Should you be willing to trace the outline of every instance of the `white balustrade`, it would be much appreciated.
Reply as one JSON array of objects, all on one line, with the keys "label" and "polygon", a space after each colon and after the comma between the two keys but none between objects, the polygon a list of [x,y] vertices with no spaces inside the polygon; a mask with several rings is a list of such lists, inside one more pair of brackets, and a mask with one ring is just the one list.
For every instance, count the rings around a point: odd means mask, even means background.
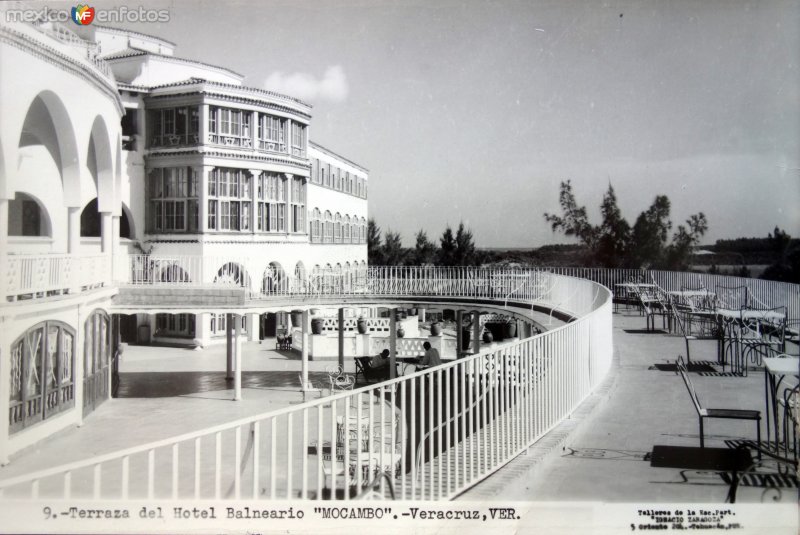
[{"label": "white balustrade", "polygon": [[53,254],[51,255],[4,255],[0,260],[3,276],[1,280],[2,290],[6,301],[14,301],[20,299],[40,298],[56,294],[74,293],[86,289],[90,289],[110,285],[112,279],[110,255],[81,255]]},{"label": "white balustrade", "polygon": [[[515,273],[525,279],[509,308],[523,315],[534,302],[524,296],[536,295],[538,306],[547,307],[560,302],[577,320],[535,337],[515,342],[412,375],[198,431],[0,482],[4,496],[63,496],[66,488],[72,498],[128,498],[181,499],[228,498],[349,497],[349,489],[359,489],[379,471],[390,474],[399,499],[442,499],[456,495],[500,468],[572,412],[603,378],[611,364],[611,293],[593,282],[545,273]],[[364,281],[374,297],[445,294],[466,302],[478,295],[502,303],[507,295],[474,281],[496,279],[489,270],[443,269],[370,268]],[[187,284],[176,271],[202,267],[185,259],[142,259],[133,264],[143,268],[131,278],[141,284]],[[398,339],[400,352],[421,353],[423,339]],[[341,285],[342,293],[331,297],[351,296]]]}]

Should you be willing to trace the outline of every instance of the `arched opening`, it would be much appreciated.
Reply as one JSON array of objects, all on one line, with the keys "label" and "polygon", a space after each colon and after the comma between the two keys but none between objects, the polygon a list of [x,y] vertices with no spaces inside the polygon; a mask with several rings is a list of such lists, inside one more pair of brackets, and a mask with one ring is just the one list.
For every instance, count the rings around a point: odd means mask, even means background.
[{"label": "arched opening", "polygon": [[113,212],[116,201],[114,195],[114,169],[111,145],[108,130],[102,117],[98,116],[94,120],[87,149],[87,167],[95,182],[99,210],[105,212]]},{"label": "arched opening", "polygon": [[[81,237],[101,237],[101,216],[98,207],[98,200],[94,197],[84,208],[81,213]],[[121,207],[119,227],[119,238],[133,239],[134,235],[132,231],[132,216],[129,209],[123,203]]]},{"label": "arched opening", "polygon": [[101,237],[101,217],[98,208],[98,202],[97,198],[94,198],[82,209],[80,220],[80,237]]},{"label": "arched opening", "polygon": [[32,196],[21,192],[17,192],[13,200],[9,201],[8,216],[8,236],[51,236],[51,224],[46,210],[39,200]]},{"label": "arched opening", "polygon": [[134,239],[134,233],[132,227],[133,218],[127,206],[122,202],[121,209],[119,231],[119,238]]},{"label": "arched opening", "polygon": [[250,278],[245,269],[241,265],[230,262],[224,265],[219,269],[216,277],[215,278],[215,283],[227,284],[247,288],[251,288]]},{"label": "arched opening", "polygon": [[158,279],[161,282],[192,282],[187,272],[179,265],[176,263],[162,267]]},{"label": "arched opening", "polygon": [[[51,163],[46,169],[54,169],[58,175],[57,179],[60,183],[65,206],[79,206],[81,193],[79,163],[77,145],[72,124],[65,106],[56,94],[50,91],[44,91],[33,99],[26,114],[19,140],[18,147],[26,150],[21,156],[33,151],[32,157],[39,161],[46,158]],[[51,182],[40,174],[37,178],[37,183],[45,183],[51,186]],[[26,180],[28,171],[20,174],[20,180]],[[20,158],[20,167],[26,162],[31,158]]]},{"label": "arched opening", "polygon": [[294,272],[294,276],[296,288],[294,288],[298,291],[305,291],[307,287],[307,276],[305,267],[302,261],[298,261],[295,266]]},{"label": "arched opening", "polygon": [[261,290],[263,294],[268,294],[285,292],[288,288],[288,281],[285,273],[281,265],[276,262],[271,262],[264,272],[262,279],[262,286]]},{"label": "arched opening", "polygon": [[72,409],[74,404],[75,332],[70,326],[58,321],[46,321],[31,327],[11,345],[10,360],[9,432],[13,433],[23,428],[37,423],[64,410]]}]

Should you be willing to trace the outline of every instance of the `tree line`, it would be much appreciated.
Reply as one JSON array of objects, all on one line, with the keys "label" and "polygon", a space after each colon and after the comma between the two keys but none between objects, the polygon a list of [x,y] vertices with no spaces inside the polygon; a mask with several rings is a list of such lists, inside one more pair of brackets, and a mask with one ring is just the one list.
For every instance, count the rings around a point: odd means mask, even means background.
[{"label": "tree line", "polygon": [[579,206],[573,192],[571,183],[568,179],[560,185],[559,203],[562,211],[561,215],[545,213],[544,217],[554,230],[576,238],[586,247],[586,255],[583,261],[584,265],[602,267],[686,270],[693,249],[708,229],[707,217],[701,212],[691,215],[684,224],[679,224],[670,237],[673,225],[670,217],[671,203],[666,195],[657,195],[651,205],[638,215],[632,227],[621,214],[614,189],[610,184],[602,200],[600,208],[602,220],[599,225],[591,225],[585,206]]},{"label": "tree line", "polygon": [[455,231],[448,225],[438,240],[432,241],[424,230],[420,229],[415,236],[415,245],[412,249],[403,247],[400,233],[388,229],[383,237],[382,232],[372,217],[368,221],[367,236],[368,260],[370,265],[408,265],[465,266],[480,265],[486,261],[487,255],[475,248],[473,233],[461,222]]}]

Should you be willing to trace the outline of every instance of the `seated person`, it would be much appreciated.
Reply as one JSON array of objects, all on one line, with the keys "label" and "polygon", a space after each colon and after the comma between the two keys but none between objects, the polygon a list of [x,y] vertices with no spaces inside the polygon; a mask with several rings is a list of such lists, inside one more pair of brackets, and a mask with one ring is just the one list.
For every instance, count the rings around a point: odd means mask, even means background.
[{"label": "seated person", "polygon": [[384,349],[380,354],[372,357],[369,362],[369,367],[373,369],[377,369],[389,366],[389,357],[390,353],[389,349]]},{"label": "seated person", "polygon": [[425,348],[425,353],[419,363],[418,369],[436,366],[442,364],[439,353],[437,349],[432,347],[430,343],[426,341],[423,345],[424,350]]}]

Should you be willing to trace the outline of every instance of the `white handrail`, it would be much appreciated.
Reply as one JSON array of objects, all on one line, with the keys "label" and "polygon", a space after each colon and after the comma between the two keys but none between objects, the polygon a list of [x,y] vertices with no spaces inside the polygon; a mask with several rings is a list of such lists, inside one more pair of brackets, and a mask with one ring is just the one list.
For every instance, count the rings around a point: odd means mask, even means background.
[{"label": "white handrail", "polygon": [[[255,499],[262,487],[271,496],[322,496],[322,486],[359,486],[371,478],[359,468],[364,457],[364,466],[415,472],[426,469],[413,458],[395,453],[416,442],[414,426],[421,422],[420,435],[429,429],[447,436],[447,445],[428,460],[432,471],[434,462],[447,483],[426,491],[426,496],[444,498],[467,488],[496,470],[567,415],[588,395],[611,364],[610,293],[588,281],[541,273],[552,280],[553,296],[567,295],[570,308],[582,315],[581,319],[538,336],[441,365],[427,371],[246,418],[3,481],[0,486],[7,494],[30,484],[41,495],[49,491],[68,492],[82,471],[92,471],[92,496],[107,497],[109,493],[132,497],[135,492],[132,480],[140,475],[129,468],[136,458],[147,457],[149,498],[172,481],[171,497],[191,489],[178,489],[179,470],[185,470],[184,478],[194,478],[194,497],[209,493],[220,498],[222,483],[237,491],[252,486]],[[436,281],[438,292],[469,300],[483,292],[470,283],[466,269],[428,271],[426,279],[401,280],[421,272],[393,269],[370,270],[369,284],[379,292],[364,297],[413,295],[420,282]],[[480,362],[497,362],[508,354],[514,354],[520,366],[533,371],[548,367],[548,384],[494,378],[491,391],[467,381],[468,369]],[[436,396],[414,399],[414,381],[435,376],[440,388]],[[324,473],[321,456],[327,446],[331,459],[349,459],[354,471]],[[101,475],[123,469],[123,488],[111,490]],[[253,428],[252,440],[270,444],[268,458],[260,445],[242,444],[241,434]],[[180,465],[180,451],[194,449],[195,466]],[[395,486],[401,498],[412,498],[412,490],[400,479]],[[305,451],[311,441],[317,443],[317,461],[308,461]],[[444,465],[441,457],[452,454],[463,460],[458,466]],[[570,338],[598,336],[590,344],[570,344]],[[487,412],[508,414],[512,420],[487,418]],[[460,420],[443,431],[442,422],[453,420],[449,414]],[[338,438],[352,436],[359,438],[353,445]],[[491,462],[483,464],[476,462],[488,454]],[[606,293],[603,302],[597,300],[598,290]],[[472,435],[484,450],[473,447]],[[287,448],[278,449],[278,442],[286,441]],[[395,430],[394,421],[407,423]],[[342,297],[350,295],[339,285]],[[460,396],[464,402],[450,406]],[[232,446],[229,442],[232,432],[236,439]],[[201,463],[200,459],[210,459],[211,465]]]}]

